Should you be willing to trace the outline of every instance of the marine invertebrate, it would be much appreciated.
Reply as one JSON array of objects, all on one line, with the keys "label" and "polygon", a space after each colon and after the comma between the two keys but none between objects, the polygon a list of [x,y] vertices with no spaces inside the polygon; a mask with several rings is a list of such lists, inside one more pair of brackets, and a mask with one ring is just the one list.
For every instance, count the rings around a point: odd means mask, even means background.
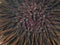
[{"label": "marine invertebrate", "polygon": [[60,31],[60,1],[58,0],[5,0],[5,4],[4,4],[0,6],[1,7],[0,10],[1,10],[0,13],[0,35],[4,34],[2,35],[4,35],[4,40],[2,44],[3,45],[3,44],[6,45],[59,45],[60,39],[60,33],[59,35]]}]

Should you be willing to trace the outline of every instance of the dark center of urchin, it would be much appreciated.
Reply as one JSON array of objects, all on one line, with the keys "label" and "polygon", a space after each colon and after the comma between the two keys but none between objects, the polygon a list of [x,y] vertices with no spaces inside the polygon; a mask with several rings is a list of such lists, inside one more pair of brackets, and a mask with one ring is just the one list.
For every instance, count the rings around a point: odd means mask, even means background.
[{"label": "dark center of urchin", "polygon": [[[32,2],[28,4],[27,0],[26,2],[23,2],[21,6],[18,6],[18,13],[17,11],[16,16],[18,21],[18,25],[17,23],[18,28],[22,28],[21,27],[25,29],[23,30],[30,32],[28,31],[37,32],[35,33],[40,32],[45,32],[46,31],[48,27],[47,27],[49,24],[46,19],[48,19],[46,18],[50,16],[48,16],[49,14],[47,10],[47,6],[40,2],[39,4],[38,4],[34,2]],[[47,23],[48,23],[48,24],[47,25]]]}]

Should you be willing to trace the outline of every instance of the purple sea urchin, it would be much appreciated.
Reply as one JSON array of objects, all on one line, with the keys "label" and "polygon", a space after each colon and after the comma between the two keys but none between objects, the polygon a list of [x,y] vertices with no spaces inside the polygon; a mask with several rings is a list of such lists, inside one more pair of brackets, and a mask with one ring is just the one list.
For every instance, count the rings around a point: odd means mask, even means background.
[{"label": "purple sea urchin", "polygon": [[3,43],[0,45],[60,45],[59,42],[60,44],[60,1],[58,0],[5,0],[5,3],[1,5],[0,6],[0,11],[1,9],[0,14],[0,35],[3,35]]}]

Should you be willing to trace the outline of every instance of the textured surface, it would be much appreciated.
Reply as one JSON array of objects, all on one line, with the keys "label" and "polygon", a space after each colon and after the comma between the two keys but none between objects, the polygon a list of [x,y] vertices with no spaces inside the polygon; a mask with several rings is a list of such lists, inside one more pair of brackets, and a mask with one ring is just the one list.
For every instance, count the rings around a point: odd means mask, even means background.
[{"label": "textured surface", "polygon": [[60,1],[58,0],[3,0],[5,1],[2,0],[2,2],[0,2],[0,41],[1,43],[0,44],[3,45],[60,45]]}]

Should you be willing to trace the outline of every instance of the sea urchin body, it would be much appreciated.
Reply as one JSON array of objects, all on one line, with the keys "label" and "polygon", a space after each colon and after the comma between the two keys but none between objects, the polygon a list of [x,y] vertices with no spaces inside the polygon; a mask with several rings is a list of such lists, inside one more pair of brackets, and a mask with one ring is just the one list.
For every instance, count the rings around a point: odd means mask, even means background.
[{"label": "sea urchin body", "polygon": [[60,1],[58,0],[3,0],[6,2],[0,6],[0,11],[1,9],[0,14],[0,35],[4,35],[1,37],[3,37],[3,41],[2,45],[59,45],[60,41]]}]

